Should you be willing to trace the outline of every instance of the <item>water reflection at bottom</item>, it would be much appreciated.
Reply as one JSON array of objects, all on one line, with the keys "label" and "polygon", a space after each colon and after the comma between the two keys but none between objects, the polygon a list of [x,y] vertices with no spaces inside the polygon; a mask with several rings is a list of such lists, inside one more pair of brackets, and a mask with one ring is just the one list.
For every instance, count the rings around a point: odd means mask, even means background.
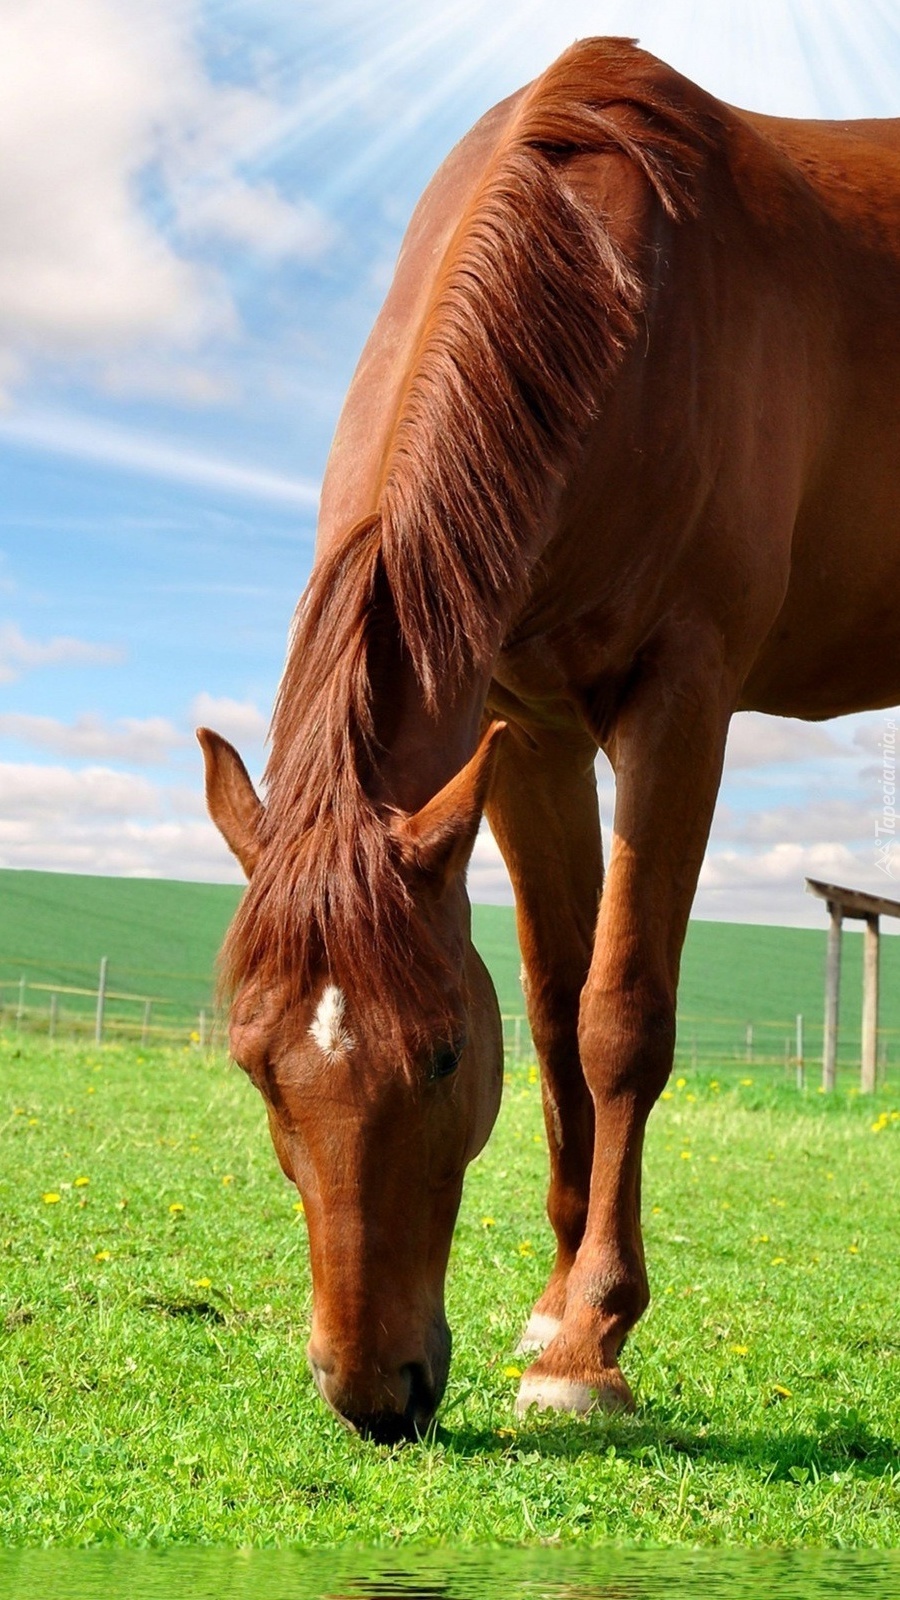
[{"label": "water reflection at bottom", "polygon": [[242,1551],[172,1548],[163,1551],[114,1549],[86,1551],[48,1550],[0,1550],[0,1595],[6,1600],[113,1600],[243,1600],[325,1600],[690,1600],[845,1600],[894,1600],[900,1592],[900,1552],[729,1551],[523,1549],[406,1551]]}]

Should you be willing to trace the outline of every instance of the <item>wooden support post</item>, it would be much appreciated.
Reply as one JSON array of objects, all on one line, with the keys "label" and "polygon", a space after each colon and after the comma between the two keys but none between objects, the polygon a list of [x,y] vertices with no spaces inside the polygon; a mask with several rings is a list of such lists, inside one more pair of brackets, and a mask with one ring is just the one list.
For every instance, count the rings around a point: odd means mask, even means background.
[{"label": "wooden support post", "polygon": [[861,1089],[863,1093],[873,1093],[876,1087],[878,1021],[879,953],[879,919],[877,914],[866,918],[864,937],[864,960]]},{"label": "wooden support post", "polygon": [[803,1026],[804,1020],[802,1014],[797,1014],[796,1019],[796,1078],[797,1088],[802,1090],[805,1086],[804,1036],[804,1030]]},{"label": "wooden support post", "polygon": [[95,1043],[102,1043],[108,962],[108,958],[103,956],[100,962],[95,1022]]},{"label": "wooden support post", "polygon": [[835,1089],[837,1054],[841,953],[842,913],[839,905],[829,901],[830,922],[827,947],[822,1087],[827,1092]]}]

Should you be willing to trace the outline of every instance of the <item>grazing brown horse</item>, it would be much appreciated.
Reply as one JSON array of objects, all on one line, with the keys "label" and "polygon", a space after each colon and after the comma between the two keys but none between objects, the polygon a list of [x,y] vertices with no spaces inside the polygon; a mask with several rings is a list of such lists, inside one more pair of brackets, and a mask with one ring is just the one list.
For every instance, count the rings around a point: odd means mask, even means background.
[{"label": "grazing brown horse", "polygon": [[[745,114],[721,104],[626,40],[578,43],[531,86],[491,111],[448,158],[415,211],[391,289],[348,393],[323,488],[317,560],[297,617],[274,719],[264,807],[231,746],[203,729],[209,810],[251,881],[224,948],[235,1056],[264,1094],[277,1155],[306,1201],[315,1294],[310,1359],[321,1394],[354,1427],[385,1440],[425,1427],[443,1391],[450,1356],[442,1286],[465,1167],[486,1141],[499,1101],[501,1046],[496,1000],[470,938],[464,869],[484,809],[513,878],[530,1022],[541,1063],[557,1261],[524,1336],[538,1357],[523,1376],[519,1402],[572,1410],[631,1401],[618,1352],[649,1300],[639,1220],[644,1124],[671,1068],[680,952],[718,789],[729,717],[740,707],[815,719],[898,701],[900,688],[900,122],[806,123]],[[593,759],[602,746],[617,777],[613,836],[604,890]]]}]

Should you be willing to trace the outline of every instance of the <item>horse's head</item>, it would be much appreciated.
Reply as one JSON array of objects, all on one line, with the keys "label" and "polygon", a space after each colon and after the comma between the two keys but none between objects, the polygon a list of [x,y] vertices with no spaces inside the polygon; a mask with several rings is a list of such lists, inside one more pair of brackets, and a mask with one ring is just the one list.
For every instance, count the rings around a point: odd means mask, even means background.
[{"label": "horse's head", "polygon": [[[498,1007],[491,980],[471,941],[464,873],[483,805],[492,760],[489,734],[468,766],[419,812],[386,816],[400,869],[448,978],[439,1011],[419,1016],[412,1034],[388,1008],[372,1006],[364,973],[338,986],[324,959],[306,993],[285,981],[271,984],[251,970],[236,991],[231,1013],[231,1053],[261,1090],[279,1163],[302,1196],[308,1226],[313,1287],[312,1335],[307,1353],[322,1397],[349,1425],[378,1440],[399,1439],[425,1430],[446,1386],[451,1338],[444,1311],[444,1278],[466,1167],[484,1146],[498,1111],[502,1073],[502,1042]],[[220,737],[200,729],[206,763],[208,804],[212,818],[250,876],[258,866],[264,812],[238,754]]]}]

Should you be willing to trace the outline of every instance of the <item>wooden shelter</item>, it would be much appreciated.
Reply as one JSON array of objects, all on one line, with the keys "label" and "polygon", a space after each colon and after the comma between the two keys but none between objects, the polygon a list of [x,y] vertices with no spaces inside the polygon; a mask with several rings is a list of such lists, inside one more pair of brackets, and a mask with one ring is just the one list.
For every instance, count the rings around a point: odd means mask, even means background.
[{"label": "wooden shelter", "polygon": [[824,1041],[823,1048],[823,1089],[834,1089],[836,1077],[842,925],[845,918],[865,921],[862,1027],[861,1088],[863,1092],[873,1092],[876,1086],[877,1057],[880,915],[900,917],[900,902],[860,891],[807,879],[806,890],[826,901],[830,919],[826,966]]}]

